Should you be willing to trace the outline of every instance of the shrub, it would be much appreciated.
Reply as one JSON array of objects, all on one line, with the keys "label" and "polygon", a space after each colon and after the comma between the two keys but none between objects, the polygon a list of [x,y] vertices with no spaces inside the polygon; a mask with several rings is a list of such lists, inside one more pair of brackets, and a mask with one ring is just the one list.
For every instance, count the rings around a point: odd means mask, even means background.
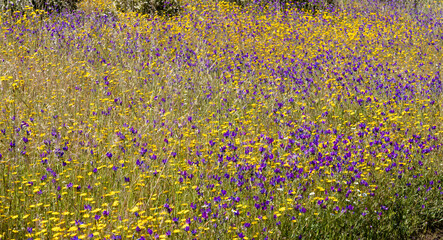
[{"label": "shrub", "polygon": [[178,14],[180,11],[180,5],[178,0],[114,0],[114,3],[118,11],[126,12],[131,11],[143,14],[147,14],[151,15],[155,13],[160,15],[164,15],[169,16]]},{"label": "shrub", "polygon": [[258,5],[262,6],[275,5],[281,8],[286,9],[284,8],[296,7],[300,9],[307,9],[311,10],[315,12],[317,9],[322,8],[326,8],[334,5],[335,1],[333,0],[228,0],[229,2],[233,2],[241,6],[252,5]]},{"label": "shrub", "polygon": [[0,8],[2,11],[11,10],[12,12],[17,11],[24,11],[25,7],[29,6],[35,9],[44,10],[48,12],[58,12],[67,11],[71,12],[77,9],[77,5],[81,0],[1,0],[0,4]]},{"label": "shrub", "polygon": [[26,5],[30,5],[29,2],[25,1],[17,0],[14,1],[10,0],[1,0],[0,3],[0,9],[3,11],[11,10],[12,12],[17,11],[23,11],[26,6]]},{"label": "shrub", "polygon": [[71,12],[77,9],[77,4],[81,1],[79,0],[31,0],[33,8],[35,9],[39,9],[44,10],[50,12],[54,12],[54,11],[58,12],[67,11]]}]

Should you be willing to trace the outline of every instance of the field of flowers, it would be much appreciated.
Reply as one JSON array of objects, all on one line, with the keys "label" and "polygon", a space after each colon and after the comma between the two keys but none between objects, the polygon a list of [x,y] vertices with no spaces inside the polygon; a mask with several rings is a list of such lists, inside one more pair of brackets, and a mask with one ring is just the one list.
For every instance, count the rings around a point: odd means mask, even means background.
[{"label": "field of flowers", "polygon": [[180,15],[170,18],[140,16],[115,12],[108,1],[84,0],[76,13],[55,15],[29,9],[22,13],[2,13],[0,22],[0,239],[358,239],[403,239],[442,228],[443,218],[443,97],[442,75],[443,51],[443,13],[435,10],[412,14],[392,5],[368,4],[312,14],[307,11],[243,8],[227,2],[189,1]]}]

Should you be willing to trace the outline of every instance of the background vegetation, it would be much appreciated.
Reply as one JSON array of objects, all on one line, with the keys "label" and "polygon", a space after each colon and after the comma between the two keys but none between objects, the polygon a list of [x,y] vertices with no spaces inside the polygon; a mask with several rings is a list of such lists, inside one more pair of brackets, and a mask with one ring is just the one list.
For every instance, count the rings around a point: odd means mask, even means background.
[{"label": "background vegetation", "polygon": [[280,4],[240,4],[224,1],[192,1],[168,2],[181,9],[173,12],[133,11],[145,8],[138,1],[127,5],[104,0],[85,0],[68,9],[53,10],[26,4],[20,10],[3,1],[0,23],[0,227],[0,239],[215,239],[405,239],[441,229],[443,220],[442,161],[443,105],[441,76],[443,36],[441,2],[423,1],[416,7],[413,2],[339,1],[328,7],[324,4],[315,9],[301,6],[282,8]]}]

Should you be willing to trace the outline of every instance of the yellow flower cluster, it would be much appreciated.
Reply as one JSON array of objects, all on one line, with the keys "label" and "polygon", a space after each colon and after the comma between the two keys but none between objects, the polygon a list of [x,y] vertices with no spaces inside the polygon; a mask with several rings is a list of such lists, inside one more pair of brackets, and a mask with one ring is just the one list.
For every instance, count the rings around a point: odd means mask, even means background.
[{"label": "yellow flower cluster", "polygon": [[87,0],[80,4],[80,11],[71,14],[51,15],[30,9],[14,15],[2,14],[0,20],[0,131],[0,239],[143,239],[160,238],[237,239],[318,237],[342,238],[331,226],[351,227],[360,226],[366,231],[350,233],[370,237],[370,225],[378,221],[381,229],[398,211],[399,202],[417,195],[416,202],[406,201],[404,206],[414,207],[411,211],[430,211],[441,202],[441,137],[443,116],[441,112],[442,15],[420,15],[414,18],[404,12],[367,12],[355,7],[314,14],[298,9],[279,11],[270,8],[240,7],[228,2],[195,1],[186,3],[181,15],[169,18],[117,12],[110,1]]}]

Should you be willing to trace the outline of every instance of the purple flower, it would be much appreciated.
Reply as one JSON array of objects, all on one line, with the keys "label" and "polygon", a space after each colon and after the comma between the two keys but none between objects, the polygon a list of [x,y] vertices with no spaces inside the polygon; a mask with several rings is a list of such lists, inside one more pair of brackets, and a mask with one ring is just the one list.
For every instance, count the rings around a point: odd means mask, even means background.
[{"label": "purple flower", "polygon": [[[196,209],[197,205],[192,202],[191,202],[190,206],[194,211]],[[187,219],[187,221],[188,221],[188,220]]]},{"label": "purple flower", "polygon": [[106,155],[108,158],[112,158],[113,155],[111,154],[113,153],[107,152]]},{"label": "purple flower", "polygon": [[147,151],[147,149],[146,149],[142,147],[141,146],[140,155],[143,156],[144,156]]}]

